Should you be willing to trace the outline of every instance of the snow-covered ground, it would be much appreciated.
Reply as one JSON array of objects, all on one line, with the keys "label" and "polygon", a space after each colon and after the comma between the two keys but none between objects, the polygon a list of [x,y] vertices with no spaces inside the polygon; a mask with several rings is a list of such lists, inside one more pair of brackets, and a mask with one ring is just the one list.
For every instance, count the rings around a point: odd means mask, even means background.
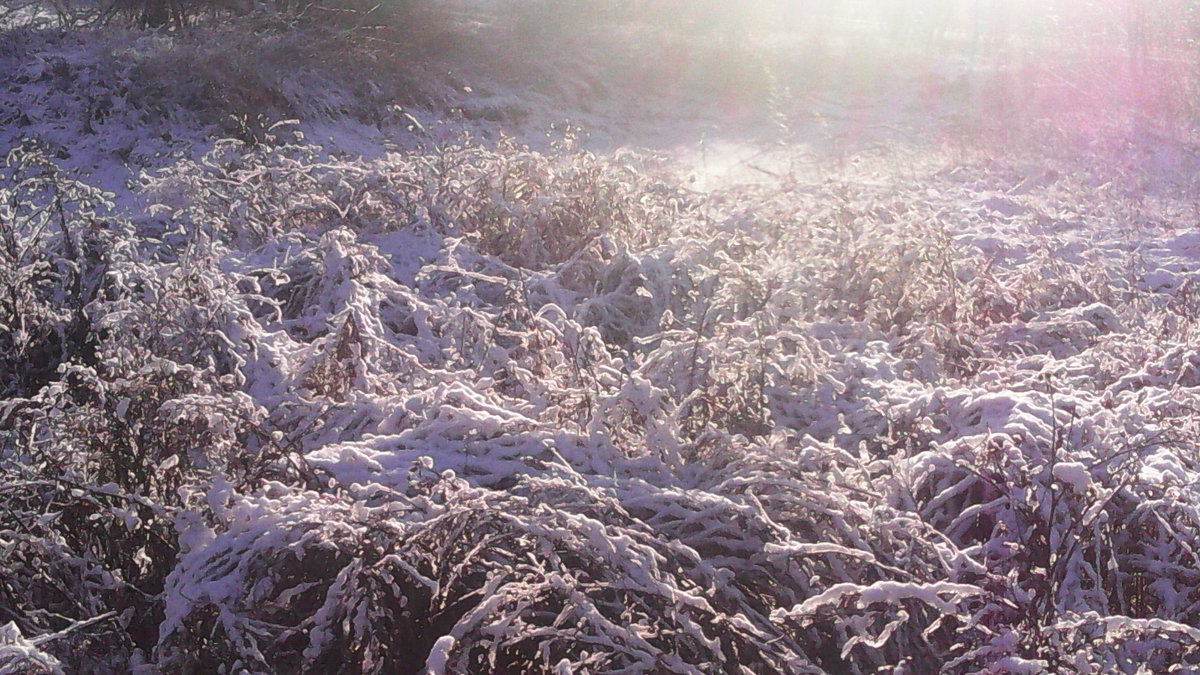
[{"label": "snow-covered ground", "polygon": [[545,46],[502,68],[438,59],[363,76],[386,52],[340,53],[295,31],[245,37],[206,26],[176,35],[113,28],[61,32],[12,27],[0,42],[0,148],[12,151],[0,177],[0,624],[0,672],[1090,673],[1192,672],[1200,668],[1200,466],[1198,151],[1187,130],[1021,108],[1000,121],[1002,68],[952,54],[851,65],[844,47],[801,61],[785,37],[720,69],[695,66],[711,54],[648,67],[633,56],[596,59],[593,45],[545,61]]}]

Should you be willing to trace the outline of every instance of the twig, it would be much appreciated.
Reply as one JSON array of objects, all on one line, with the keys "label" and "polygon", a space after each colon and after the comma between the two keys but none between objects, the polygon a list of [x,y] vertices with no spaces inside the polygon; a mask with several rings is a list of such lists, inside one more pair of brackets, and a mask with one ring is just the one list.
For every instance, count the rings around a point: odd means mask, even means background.
[{"label": "twig", "polygon": [[42,635],[34,638],[29,641],[33,646],[40,646],[45,643],[60,639],[65,637],[76,631],[77,631],[118,616],[116,611],[110,611],[93,618],[76,622],[64,629],[54,633]]}]

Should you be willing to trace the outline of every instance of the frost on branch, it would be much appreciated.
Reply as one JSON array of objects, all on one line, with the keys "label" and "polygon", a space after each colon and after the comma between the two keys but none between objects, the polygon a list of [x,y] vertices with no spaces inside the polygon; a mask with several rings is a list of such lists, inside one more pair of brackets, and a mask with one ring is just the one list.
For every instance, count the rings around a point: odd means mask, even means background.
[{"label": "frost on branch", "polygon": [[0,675],[57,675],[63,673],[61,665],[57,659],[41,651],[33,644],[24,638],[15,624],[11,622],[0,627]]}]

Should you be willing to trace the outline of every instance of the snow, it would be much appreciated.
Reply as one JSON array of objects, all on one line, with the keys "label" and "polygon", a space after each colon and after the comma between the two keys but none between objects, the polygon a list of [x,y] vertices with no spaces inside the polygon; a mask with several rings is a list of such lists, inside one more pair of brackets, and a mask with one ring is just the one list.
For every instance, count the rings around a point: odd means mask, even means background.
[{"label": "snow", "polygon": [[[0,40],[0,146],[19,149],[0,177],[0,608],[18,621],[0,629],[0,671],[181,672],[214,666],[273,673],[280,659],[306,670],[454,673],[495,660],[542,672],[1040,672],[1066,662],[1083,672],[1200,667],[1200,594],[1196,579],[1200,358],[1195,339],[1197,157],[1187,144],[1131,138],[1123,130],[1048,117],[1021,130],[1054,127],[1062,135],[1030,148],[978,126],[1005,70],[981,57],[933,59],[903,51],[858,73],[856,40],[882,38],[861,21],[805,57],[788,27],[772,31],[755,57],[644,25],[608,26],[622,40],[602,60],[585,45],[535,65],[532,85],[490,39],[470,37],[462,64],[373,64],[369,79],[336,68],[361,56],[348,50],[318,67],[288,30],[247,39],[208,24],[192,31],[6,29]],[[240,94],[229,74],[275,96],[298,120],[235,130],[211,93]],[[713,49],[710,68],[684,63],[664,91],[624,95],[664,63],[635,63],[657,39],[665,50]],[[119,597],[122,620],[60,636],[67,619],[103,615]],[[145,635],[101,656],[90,646],[123,631]],[[546,128],[567,114],[588,132]],[[423,106],[389,100],[411,86]]]},{"label": "snow", "polygon": [[454,649],[456,642],[454,637],[450,635],[444,635],[436,641],[426,661],[426,667],[428,675],[443,675],[447,672],[446,667],[450,657],[450,652]]},{"label": "snow", "polygon": [[1087,467],[1081,463],[1075,462],[1061,462],[1055,464],[1053,468],[1053,475],[1055,479],[1060,481],[1078,493],[1086,493],[1088,487],[1091,483],[1091,475]]},{"label": "snow", "polygon": [[[945,583],[927,584],[915,584],[886,581],[865,586],[849,583],[835,585],[826,591],[809,599],[785,612],[788,616],[805,616],[810,615],[821,609],[837,603],[849,596],[857,596],[857,606],[862,608],[879,603],[897,604],[904,600],[914,599],[948,612],[954,612],[953,602],[982,593],[982,589],[970,585]],[[950,596],[949,600],[942,598],[942,594]]]},{"label": "snow", "polygon": [[21,632],[12,621],[0,626],[0,675],[27,675],[31,673],[58,675],[64,672],[58,660],[42,651],[22,636]]},{"label": "snow", "polygon": [[1048,671],[1049,665],[1048,661],[1037,659],[1027,659],[1015,656],[1006,656],[996,661],[993,665],[994,672],[1001,673],[1006,673],[1012,675],[1039,675]]}]

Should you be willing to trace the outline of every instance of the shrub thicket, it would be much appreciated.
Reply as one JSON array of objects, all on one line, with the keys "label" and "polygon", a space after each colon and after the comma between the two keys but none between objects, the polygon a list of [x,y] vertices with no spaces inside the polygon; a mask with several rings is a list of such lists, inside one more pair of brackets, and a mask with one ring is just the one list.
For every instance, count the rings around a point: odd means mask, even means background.
[{"label": "shrub thicket", "polygon": [[[1084,151],[975,158],[963,147],[905,163],[870,155],[808,183],[783,170],[770,185],[688,190],[684,169],[648,152],[588,152],[572,132],[541,152],[506,137],[450,136],[398,111],[420,137],[408,150],[351,159],[306,141],[297,123],[271,123],[269,113],[355,121],[393,94],[334,75],[351,71],[322,43],[322,88],[298,87],[285,60],[311,32],[279,30],[319,10],[281,3],[253,41],[231,26],[146,36],[110,28],[113,43],[50,59],[44,32],[14,29],[0,46],[17,94],[0,99],[5,138],[40,135],[8,153],[0,188],[0,672],[235,672],[454,673],[1187,672],[1200,669],[1200,459],[1194,153],[1188,145],[1091,142]],[[90,151],[146,166],[120,200],[61,167]],[[195,155],[154,158],[158,134],[217,121],[237,122]],[[180,25],[212,6],[158,4]],[[204,40],[216,36],[247,48],[220,61]],[[126,55],[115,70],[87,59]],[[142,3],[120,8],[148,24]]]},{"label": "shrub thicket", "polygon": [[[1182,278],[1103,246],[1071,260],[1072,239],[1041,233],[999,241],[985,233],[1003,224],[1069,228],[1046,210],[1068,198],[1100,225],[1144,206],[1117,192],[1088,196],[1090,176],[1070,171],[1032,176],[995,165],[880,185],[841,180],[807,192],[741,188],[702,196],[679,188],[669,163],[636,153],[600,157],[568,146],[544,155],[506,140],[494,146],[466,139],[427,154],[336,161],[282,133],[252,147],[236,139],[142,179],[141,196],[155,206],[133,223],[106,210],[104,195],[65,175],[35,147],[12,154],[5,176],[0,301],[6,302],[0,417],[0,543],[6,550],[0,608],[12,621],[0,659],[96,672],[144,663],[183,672],[216,662],[254,672],[563,672],[868,672],[887,666],[923,672],[1126,671],[1198,666],[1195,467],[1197,361]],[[984,199],[976,188],[1008,182],[1022,190]]]}]

